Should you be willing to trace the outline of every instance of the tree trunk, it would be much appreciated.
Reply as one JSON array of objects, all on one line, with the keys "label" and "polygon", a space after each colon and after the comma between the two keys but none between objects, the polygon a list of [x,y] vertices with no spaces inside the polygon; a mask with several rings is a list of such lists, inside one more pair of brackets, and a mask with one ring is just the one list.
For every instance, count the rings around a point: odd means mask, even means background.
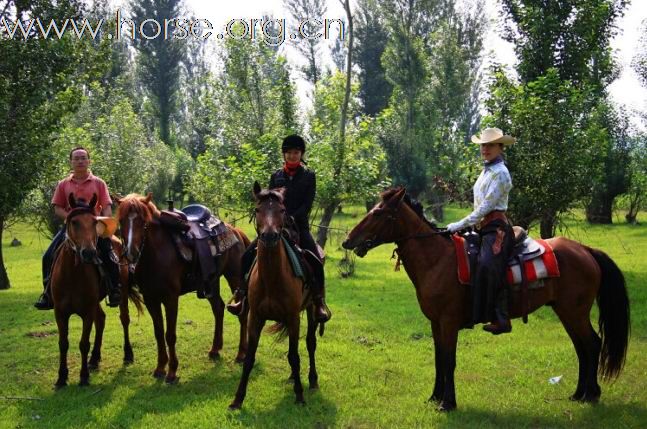
[{"label": "tree trunk", "polygon": [[324,207],[324,209],[319,228],[317,232],[317,236],[316,241],[320,245],[323,250],[325,247],[328,235],[328,229],[336,208],[338,204],[335,202]]},{"label": "tree trunk", "polygon": [[612,224],[612,209],[614,196],[607,192],[600,192],[593,195],[593,197],[586,209],[586,218],[589,223],[594,224]]},{"label": "tree trunk", "polygon": [[440,195],[435,192],[432,192],[430,197],[431,203],[431,207],[432,215],[435,221],[442,222],[444,221],[444,196]]},{"label": "tree trunk", "polygon": [[626,221],[631,224],[636,224],[637,215],[639,210],[640,204],[640,197],[638,197],[634,195],[633,194],[630,198],[630,204],[628,213],[625,216]]},{"label": "tree trunk", "polygon": [[2,239],[4,227],[4,217],[0,216],[0,290],[6,289],[10,289],[10,284],[9,280],[4,263],[3,253],[2,252]]},{"label": "tree trunk", "polygon": [[542,239],[546,239],[554,237],[555,233],[555,215],[544,215],[540,221],[540,234]]}]

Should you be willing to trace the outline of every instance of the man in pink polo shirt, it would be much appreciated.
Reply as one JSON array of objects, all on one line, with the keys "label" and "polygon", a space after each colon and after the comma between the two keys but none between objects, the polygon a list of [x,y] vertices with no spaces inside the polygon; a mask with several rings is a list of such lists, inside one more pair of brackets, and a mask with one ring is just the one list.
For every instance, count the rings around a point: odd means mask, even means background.
[{"label": "man in pink polo shirt", "polygon": [[[106,183],[89,171],[90,157],[88,150],[82,147],[76,147],[70,151],[69,159],[73,171],[69,176],[58,183],[52,201],[55,214],[65,222],[70,209],[68,198],[70,193],[74,195],[76,200],[83,200],[88,204],[95,193],[97,197],[97,203],[95,207],[95,215],[112,216],[111,201]],[[118,306],[120,298],[119,293],[119,269],[118,264],[110,258],[112,247],[110,239],[104,238],[99,238],[97,245],[103,264],[110,278],[108,290],[108,305],[112,307]],[[49,278],[56,251],[65,239],[65,225],[56,235],[43,257],[42,272],[45,291],[34,305],[36,308],[44,310],[54,308],[49,292]]]}]

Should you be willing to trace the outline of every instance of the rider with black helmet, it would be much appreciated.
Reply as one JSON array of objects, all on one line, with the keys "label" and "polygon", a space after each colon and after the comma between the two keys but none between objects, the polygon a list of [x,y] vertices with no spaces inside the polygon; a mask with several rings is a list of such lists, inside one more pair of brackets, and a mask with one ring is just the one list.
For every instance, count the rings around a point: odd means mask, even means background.
[{"label": "rider with black helmet", "polygon": [[[283,167],[272,174],[269,184],[270,189],[285,187],[285,198],[284,202],[287,214],[292,217],[299,234],[299,244],[302,249],[307,250],[316,256],[320,265],[319,253],[315,242],[310,232],[309,217],[316,191],[316,182],[315,173],[304,166],[303,154],[306,150],[305,142],[303,138],[297,135],[289,135],[282,141],[282,150],[284,161]],[[325,293],[323,267],[315,267],[315,275],[309,285],[313,294],[313,299],[315,306],[315,319],[320,322],[325,322],[330,319],[330,312],[325,303]],[[243,287],[235,292],[233,300],[227,307],[230,312],[236,315],[242,313],[247,284],[243,281]],[[248,248],[243,256],[243,276],[249,270],[254,259],[256,247],[256,240]]]}]

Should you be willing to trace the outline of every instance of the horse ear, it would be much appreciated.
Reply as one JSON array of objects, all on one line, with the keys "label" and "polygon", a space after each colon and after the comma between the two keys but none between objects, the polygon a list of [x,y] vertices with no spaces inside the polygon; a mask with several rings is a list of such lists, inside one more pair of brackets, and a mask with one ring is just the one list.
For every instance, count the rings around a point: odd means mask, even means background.
[{"label": "horse ear", "polygon": [[256,182],[255,180],[253,187],[253,192],[254,196],[258,195],[261,191],[261,187],[257,180]]},{"label": "horse ear", "polygon": [[406,188],[402,187],[388,200],[387,205],[391,207],[396,207],[400,204],[406,193]]},{"label": "horse ear", "polygon": [[110,194],[111,199],[117,203],[117,205],[121,204],[123,198],[124,197],[119,194],[115,194]]},{"label": "horse ear", "polygon": [[98,200],[97,194],[95,193],[93,193],[93,196],[89,204],[90,209],[91,208],[94,208]]},{"label": "horse ear", "polygon": [[151,199],[152,201],[153,193],[151,192],[149,192],[145,198],[144,201],[146,204],[150,203]]},{"label": "horse ear", "polygon": [[69,193],[68,198],[68,202],[71,208],[75,208],[77,207],[75,198],[74,197],[73,193]]}]

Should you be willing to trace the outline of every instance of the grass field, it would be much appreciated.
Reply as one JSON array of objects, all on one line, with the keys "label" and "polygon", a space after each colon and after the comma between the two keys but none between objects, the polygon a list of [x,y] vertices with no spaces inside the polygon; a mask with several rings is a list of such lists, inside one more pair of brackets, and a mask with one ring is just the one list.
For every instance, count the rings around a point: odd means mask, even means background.
[{"label": "grass field", "polygon": [[[320,390],[306,393],[306,407],[296,406],[288,378],[287,342],[276,342],[273,337],[263,334],[242,412],[228,412],[242,369],[234,363],[237,341],[237,319],[226,313],[224,357],[215,363],[206,358],[214,325],[208,303],[190,294],[181,299],[178,331],[179,385],[168,386],[150,376],[157,360],[150,316],[132,316],[131,333],[136,362],[128,367],[122,364],[122,336],[117,309],[105,308],[107,320],[100,371],[92,373],[89,387],[78,387],[80,318],[72,317],[69,358],[70,386],[54,392],[58,363],[57,333],[53,313],[34,310],[32,304],[41,290],[40,261],[48,242],[22,223],[6,232],[2,246],[13,288],[0,292],[0,428],[36,427],[59,428],[202,428],[241,427],[277,428],[470,427],[585,427],[590,428],[647,427],[647,257],[647,226],[590,226],[575,218],[568,223],[567,236],[604,250],[615,260],[626,276],[631,303],[632,333],[625,369],[616,383],[601,383],[603,393],[599,405],[580,404],[569,401],[577,380],[577,359],[571,343],[550,307],[531,314],[527,326],[515,320],[512,334],[494,337],[478,328],[460,332],[456,374],[457,411],[442,415],[426,402],[433,388],[434,366],[430,325],[419,310],[412,285],[404,271],[394,272],[390,244],[371,251],[365,259],[357,259],[355,276],[341,280],[338,270],[343,232],[334,233],[327,247],[328,302],[334,315],[317,347]],[[359,209],[336,216],[332,226],[344,230],[356,224],[363,215]],[[303,381],[307,387],[307,354],[304,341],[300,343]],[[457,219],[464,210],[449,209],[448,221]],[[13,235],[24,243],[20,248],[8,246]],[[552,385],[547,379],[562,375],[561,383]],[[596,306],[592,324],[597,328]]]}]

